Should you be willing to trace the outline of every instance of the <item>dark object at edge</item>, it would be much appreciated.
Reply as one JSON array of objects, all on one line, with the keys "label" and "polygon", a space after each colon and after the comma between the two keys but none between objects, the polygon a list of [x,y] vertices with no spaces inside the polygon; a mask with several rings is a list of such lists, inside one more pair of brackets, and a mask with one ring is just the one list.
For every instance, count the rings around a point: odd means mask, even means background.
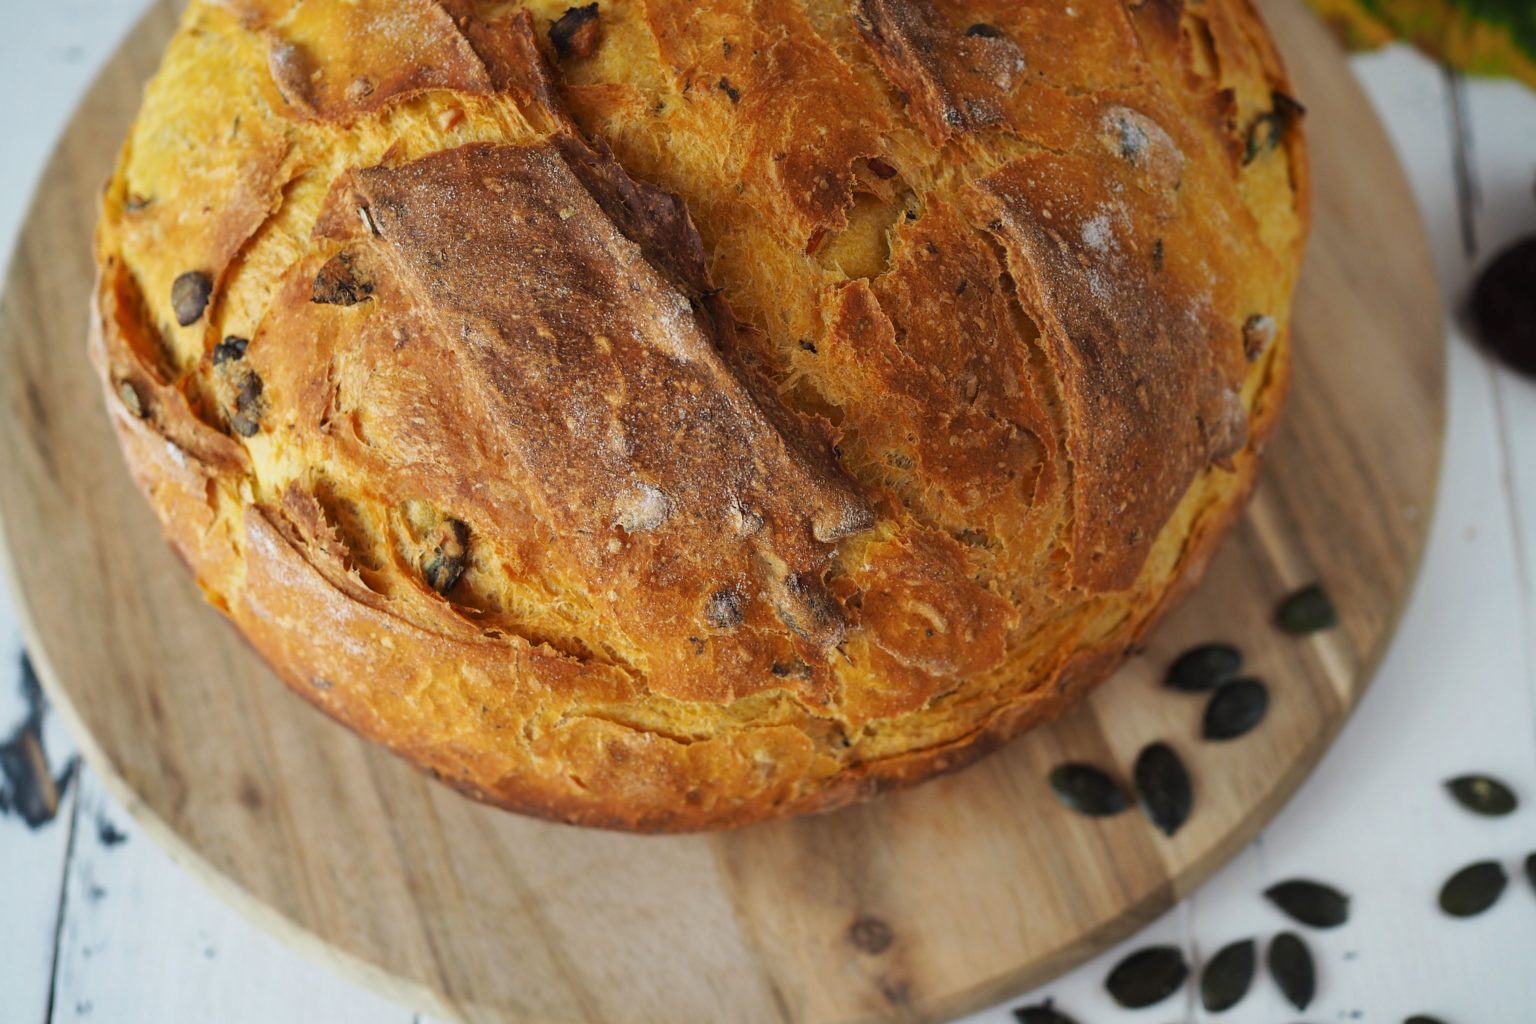
[{"label": "dark object at edge", "polygon": [[1536,378],[1536,235],[1523,239],[1502,250],[1478,275],[1470,297],[1470,310],[1478,341],[1483,349],[1512,370],[1528,377]]}]

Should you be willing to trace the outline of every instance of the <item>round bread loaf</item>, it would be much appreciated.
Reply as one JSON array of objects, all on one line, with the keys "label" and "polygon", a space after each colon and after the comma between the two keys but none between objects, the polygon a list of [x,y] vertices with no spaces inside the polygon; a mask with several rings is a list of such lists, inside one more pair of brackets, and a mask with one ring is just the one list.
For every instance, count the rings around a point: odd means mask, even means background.
[{"label": "round bread loaf", "polygon": [[550,818],[633,831],[713,828],[842,804],[956,768],[1072,705],[1196,579],[1248,493],[1288,382],[1288,309],[1308,219],[1300,114],[1266,30],[1246,0],[604,0],[588,5],[447,0],[193,0],[148,91],[103,201],[93,353],[130,468],[204,591],[294,689],[337,719],[479,799]]}]

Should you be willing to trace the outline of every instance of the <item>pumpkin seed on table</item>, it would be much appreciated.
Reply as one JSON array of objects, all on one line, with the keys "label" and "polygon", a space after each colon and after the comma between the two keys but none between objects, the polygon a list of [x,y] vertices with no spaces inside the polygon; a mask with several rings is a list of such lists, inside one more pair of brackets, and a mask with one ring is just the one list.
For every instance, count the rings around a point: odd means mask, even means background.
[{"label": "pumpkin seed on table", "polygon": [[1123,959],[1111,972],[1104,985],[1117,1004],[1124,1008],[1135,1009],[1152,1006],[1164,1000],[1176,992],[1188,977],[1189,970],[1181,950],[1172,946],[1155,946],[1140,950]]},{"label": "pumpkin seed on table", "polygon": [[1404,1024],[1445,1024],[1438,1018],[1425,1015],[1415,1015],[1404,1020]]},{"label": "pumpkin seed on table", "polygon": [[1146,747],[1138,757],[1134,767],[1134,782],[1140,805],[1153,824],[1167,836],[1173,836],[1188,818],[1192,807],[1193,793],[1190,777],[1183,763],[1174,750],[1165,743],[1156,742]]},{"label": "pumpkin seed on table", "polygon": [[1052,1001],[1048,1000],[1044,1003],[1031,1005],[1014,1009],[1011,1013],[1018,1024],[1079,1024],[1076,1020],[1054,1007]]},{"label": "pumpkin seed on table", "polygon": [[1285,998],[1299,1010],[1305,1010],[1314,997],[1316,988],[1316,974],[1314,962],[1308,947],[1298,936],[1290,932],[1279,933],[1271,942],[1267,956],[1269,970]]},{"label": "pumpkin seed on table", "polygon": [[1508,877],[1502,865],[1494,861],[1484,861],[1469,865],[1452,875],[1441,888],[1438,901],[1440,907],[1446,914],[1456,917],[1473,917],[1489,909],[1499,898],[1507,885]]},{"label": "pumpkin seed on table", "polygon": [[1184,692],[1207,692],[1235,678],[1242,669],[1244,658],[1237,647],[1223,643],[1208,643],[1193,648],[1180,655],[1170,666],[1164,681],[1167,687]]},{"label": "pumpkin seed on table", "polygon": [[1255,679],[1236,679],[1224,683],[1212,694],[1204,714],[1202,733],[1206,740],[1225,741],[1245,735],[1262,721],[1268,709],[1269,695],[1266,685]]},{"label": "pumpkin seed on table", "polygon": [[1497,779],[1484,775],[1466,775],[1449,780],[1444,784],[1452,796],[1466,809],[1487,816],[1502,816],[1513,812],[1518,805],[1518,799],[1510,788]]},{"label": "pumpkin seed on table", "polygon": [[1296,879],[1278,883],[1265,891],[1265,896],[1281,910],[1300,923],[1319,928],[1333,928],[1347,921],[1349,897],[1330,886],[1309,880]]},{"label": "pumpkin seed on table", "polygon": [[1118,784],[1102,770],[1087,764],[1072,762],[1058,766],[1051,773],[1049,779],[1051,787],[1058,800],[1071,809],[1087,815],[1097,817],[1109,816],[1122,812],[1127,806],[1126,797]]},{"label": "pumpkin seed on table", "polygon": [[1533,888],[1536,888],[1536,853],[1532,853],[1524,860],[1524,869],[1527,879],[1531,884]]},{"label": "pumpkin seed on table", "polygon": [[1222,1012],[1236,1005],[1248,992],[1254,977],[1256,966],[1256,945],[1252,939],[1232,943],[1221,949],[1205,966],[1202,972],[1200,984],[1201,1003],[1208,1012]]},{"label": "pumpkin seed on table", "polygon": [[1337,611],[1325,589],[1319,584],[1314,583],[1295,591],[1280,604],[1276,612],[1276,624],[1283,630],[1294,635],[1304,635],[1333,628],[1338,624]]}]

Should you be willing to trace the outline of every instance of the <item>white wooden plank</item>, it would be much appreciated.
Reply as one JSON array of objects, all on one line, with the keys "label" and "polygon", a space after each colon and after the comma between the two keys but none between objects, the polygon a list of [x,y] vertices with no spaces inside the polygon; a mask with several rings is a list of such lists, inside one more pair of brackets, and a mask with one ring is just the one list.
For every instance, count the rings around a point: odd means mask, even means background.
[{"label": "white wooden plank", "polygon": [[169,860],[87,773],[82,779],[75,849],[68,873],[52,1022],[110,1021],[119,1024],[216,1021],[220,1024],[331,1024],[354,1021],[410,1024],[413,1014],[349,983],[291,951],[223,905]]},{"label": "white wooden plank", "polygon": [[[8,262],[19,224],[27,209],[33,185],[58,134],[96,67],[112,49],[145,4],[141,0],[65,0],[55,3],[28,6],[24,17],[0,35],[0,68],[9,102],[0,106],[0,137],[5,138],[5,159],[0,167],[0,273]],[[58,915],[74,805],[72,786],[54,822],[33,829],[16,814],[0,815],[0,1019],[36,1024],[47,1018]],[[9,597],[0,585],[0,741],[10,736],[28,713],[18,685],[20,640]],[[43,744],[53,765],[62,765],[75,755],[74,744],[52,715],[44,719]]]},{"label": "white wooden plank", "polygon": [[0,182],[0,273],[7,266],[19,225],[29,205],[34,185],[65,123],[94,74],[147,6],[149,0],[57,0],[41,4],[5,4],[2,9],[12,18],[0,38],[0,63],[8,101],[0,107],[0,123],[5,141],[5,157]]},{"label": "white wooden plank", "polygon": [[[64,869],[74,815],[74,785],[69,785],[62,793],[55,815],[45,823],[33,812],[31,823],[18,805],[0,809],[0,1019],[40,1024],[47,1016]],[[7,595],[0,588],[0,742],[17,749],[17,735],[37,713],[33,700],[23,694],[20,640]],[[43,713],[40,745],[51,774],[64,772],[75,755],[72,741],[53,716]],[[21,802],[7,779],[0,787],[7,805]]]},{"label": "white wooden plank", "polygon": [[[1473,151],[1481,201],[1477,214],[1478,233],[1484,244],[1478,266],[1485,265],[1516,239],[1536,236],[1536,93],[1512,82],[1490,83],[1469,93],[1467,108],[1477,146]],[[1532,697],[1532,726],[1536,731],[1536,383],[1498,367],[1493,368],[1495,408],[1500,420],[1502,452],[1507,479],[1506,500],[1516,543],[1524,618],[1523,633],[1526,675]]]},{"label": "white wooden plank", "polygon": [[1466,91],[1466,105],[1473,139],[1472,160],[1477,180],[1477,229],[1481,263],[1515,239],[1536,233],[1536,92],[1514,81],[1469,81]]}]

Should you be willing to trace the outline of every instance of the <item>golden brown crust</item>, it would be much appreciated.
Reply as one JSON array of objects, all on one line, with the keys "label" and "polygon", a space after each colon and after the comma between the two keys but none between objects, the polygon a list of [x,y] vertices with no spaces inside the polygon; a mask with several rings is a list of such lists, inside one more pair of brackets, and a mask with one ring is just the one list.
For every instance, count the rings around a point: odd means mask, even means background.
[{"label": "golden brown crust", "polygon": [[1071,704],[1193,583],[1247,494],[1288,378],[1288,304],[1304,231],[1308,188],[1295,107],[1262,26],[1244,2],[1050,5],[987,0],[724,0],[502,10],[467,0],[204,0],[190,7],[105,196],[93,352],[131,469],[205,591],[296,690],[325,711],[480,799],[561,820],[642,831],[720,827],[839,805],[959,767]]},{"label": "golden brown crust", "polygon": [[1005,102],[1017,79],[1026,72],[1026,62],[1020,47],[994,24],[976,20],[965,26],[951,24],[940,6],[924,0],[858,0],[855,6],[858,25],[882,71],[905,96],[911,112],[934,144],[944,143],[958,133],[1006,124]]},{"label": "golden brown crust", "polygon": [[[1041,152],[1022,156],[977,183],[980,207],[1006,250],[1024,308],[1039,328],[1061,390],[1073,467],[1072,580],[1090,590],[1118,590],[1132,585],[1158,532],[1198,471],[1241,450],[1247,436],[1247,412],[1239,392],[1247,367],[1236,340],[1239,325],[1221,321],[1206,282],[1217,275],[1198,255],[1170,260],[1168,251],[1194,242],[1160,216],[1163,200],[1134,187],[1134,164],[1125,160],[1126,174],[1101,159]],[[1203,335],[1213,344],[1188,344]]]}]

